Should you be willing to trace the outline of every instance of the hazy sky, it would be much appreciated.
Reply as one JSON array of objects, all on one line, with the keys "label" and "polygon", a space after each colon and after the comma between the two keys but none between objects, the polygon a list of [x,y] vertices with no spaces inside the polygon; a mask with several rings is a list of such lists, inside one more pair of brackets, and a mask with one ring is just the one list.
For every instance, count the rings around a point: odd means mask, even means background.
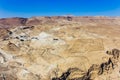
[{"label": "hazy sky", "polygon": [[105,16],[120,16],[120,0],[0,0],[0,17],[24,17],[41,16],[54,16],[61,15],[59,16],[65,15],[69,15],[67,14],[78,16],[100,16],[98,15]]}]

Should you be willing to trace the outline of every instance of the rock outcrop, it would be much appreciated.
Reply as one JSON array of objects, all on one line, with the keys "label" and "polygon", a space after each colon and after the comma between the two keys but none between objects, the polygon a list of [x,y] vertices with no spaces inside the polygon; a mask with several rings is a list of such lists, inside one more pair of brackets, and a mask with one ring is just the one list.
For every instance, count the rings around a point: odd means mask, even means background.
[{"label": "rock outcrop", "polygon": [[120,72],[119,74],[120,68],[120,56],[120,35],[120,31],[119,27],[120,23],[120,18],[118,17],[102,17],[98,16],[94,17],[84,16],[85,17],[65,16],[55,16],[51,17],[43,17],[21,18],[8,18],[0,19],[0,74],[0,79],[7,80],[119,80],[120,78]]},{"label": "rock outcrop", "polygon": [[[119,64],[120,66],[119,62],[118,64],[119,60],[118,61],[119,56],[117,56],[118,58],[116,59],[116,57],[114,57],[114,55],[116,55],[120,53],[118,49],[113,49],[111,53],[113,56],[111,57],[109,58],[107,62],[100,63],[98,66],[98,64],[94,64],[91,66],[90,67],[86,72],[81,70],[78,69],[80,68],[69,68],[66,72],[62,73],[63,74],[59,77],[55,77],[51,79],[54,80],[101,80],[97,77],[105,75],[109,75],[113,72],[116,67],[117,69]],[[78,73],[74,75],[80,75],[73,78],[73,75],[70,74],[74,74],[76,72]],[[113,61],[115,60],[117,61],[117,62]],[[78,72],[79,70],[79,74]],[[111,78],[110,80],[112,80]],[[108,51],[107,52],[108,54]],[[81,76],[82,75],[84,76]],[[116,78],[117,80],[117,77]],[[98,79],[95,79],[96,78]]]}]

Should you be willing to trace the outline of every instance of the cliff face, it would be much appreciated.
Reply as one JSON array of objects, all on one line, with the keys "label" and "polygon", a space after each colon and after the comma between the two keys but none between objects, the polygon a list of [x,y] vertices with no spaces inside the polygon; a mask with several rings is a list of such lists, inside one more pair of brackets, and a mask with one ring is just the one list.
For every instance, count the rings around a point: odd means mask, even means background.
[{"label": "cliff face", "polygon": [[82,17],[66,16],[56,16],[54,17],[43,17],[21,18],[8,18],[0,19],[0,53],[0,71],[1,69],[0,76],[1,74],[0,79],[13,80],[119,80],[120,78],[119,68],[120,64],[119,60],[120,48],[120,18],[118,17],[102,17],[98,16],[94,17],[86,16]]}]

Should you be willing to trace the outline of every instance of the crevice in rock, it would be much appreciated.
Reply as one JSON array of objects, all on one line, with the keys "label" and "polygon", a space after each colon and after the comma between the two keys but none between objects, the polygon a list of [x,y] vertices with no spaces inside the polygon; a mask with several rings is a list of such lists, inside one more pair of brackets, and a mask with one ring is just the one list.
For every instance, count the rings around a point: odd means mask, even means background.
[{"label": "crevice in rock", "polygon": [[74,68],[70,68],[59,77],[55,77],[51,79],[54,80],[94,80],[95,77],[97,77],[92,74],[96,74],[98,76],[103,75],[101,74],[107,73],[107,75],[109,71],[113,71],[116,67],[115,66],[117,62],[113,61],[116,60],[118,61],[120,52],[118,49],[112,49],[112,51],[107,51],[106,53],[110,55],[112,55],[112,57],[109,57],[108,61],[101,63],[98,65],[99,64],[94,64],[89,68],[87,72],[85,72],[85,74],[81,77],[70,79],[68,79],[68,78],[72,72],[71,70]]}]

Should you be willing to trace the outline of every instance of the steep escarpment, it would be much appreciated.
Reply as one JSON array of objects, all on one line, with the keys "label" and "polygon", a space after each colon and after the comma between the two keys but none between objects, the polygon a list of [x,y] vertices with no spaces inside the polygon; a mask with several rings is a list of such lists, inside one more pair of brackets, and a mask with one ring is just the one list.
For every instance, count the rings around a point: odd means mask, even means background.
[{"label": "steep escarpment", "polygon": [[119,80],[120,78],[119,68],[120,64],[119,60],[120,48],[120,34],[120,28],[120,18],[118,17],[102,17],[98,16],[94,17],[86,16],[82,17],[68,16],[55,16],[51,17],[43,17],[21,18],[10,18],[0,19],[0,53],[0,79],[13,80]]},{"label": "steep escarpment", "polygon": [[[106,79],[110,80],[114,80],[114,79],[118,80],[120,75],[119,70],[120,70],[118,66],[120,66],[119,58],[120,56],[119,57],[120,53],[120,50],[116,49],[112,49],[112,51],[108,51],[107,50],[107,55],[108,53],[108,52],[111,53],[109,54],[113,56],[109,57],[107,61],[97,64],[92,64],[88,70],[86,72],[81,70],[78,68],[69,68],[66,72],[62,73],[63,74],[59,77],[55,77],[51,79],[54,80],[108,80]],[[105,76],[107,76],[108,74],[109,76],[105,78]]]}]

